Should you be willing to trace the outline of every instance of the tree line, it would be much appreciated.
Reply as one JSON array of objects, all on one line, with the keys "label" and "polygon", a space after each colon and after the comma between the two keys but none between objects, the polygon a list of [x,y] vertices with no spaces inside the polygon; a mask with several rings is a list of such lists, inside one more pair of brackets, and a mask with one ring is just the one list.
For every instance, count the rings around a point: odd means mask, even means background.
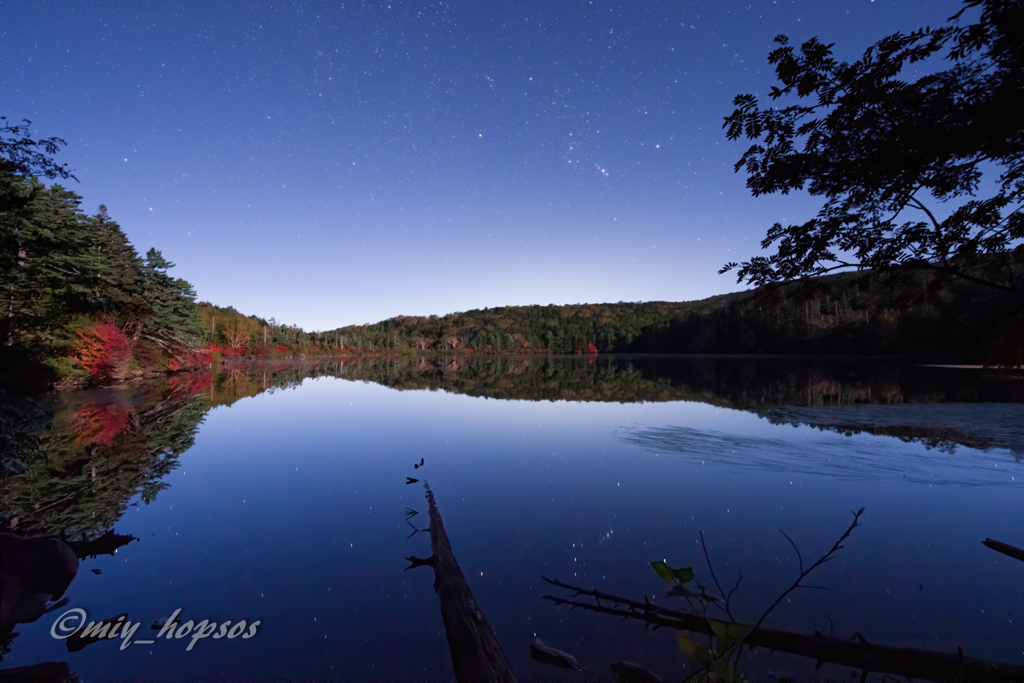
[{"label": "tree line", "polygon": [[192,285],[168,272],[174,266],[155,248],[141,257],[103,205],[91,216],[81,210],[82,197],[59,184],[47,186],[34,177],[20,176],[0,164],[0,288],[4,293],[0,307],[0,330],[4,360],[11,363],[37,362],[64,378],[84,373],[104,377],[121,377],[146,365],[167,367],[167,358],[177,350],[188,348],[203,331]]},{"label": "tree line", "polygon": [[618,353],[903,355],[988,362],[1019,362],[1020,345],[1013,327],[989,327],[990,318],[1005,308],[1010,295],[965,281],[934,287],[936,276],[927,272],[895,278],[870,272],[829,275],[691,302],[627,302],[596,304],[497,307],[438,316],[398,316],[375,324],[342,327],[320,335],[344,351],[380,353],[573,354]]},{"label": "tree line", "polygon": [[[29,122],[13,125],[0,116],[0,361],[0,383],[22,390],[44,388],[55,380],[73,384],[118,382],[138,373],[172,371],[210,363],[219,344],[237,349],[259,343],[292,352],[286,345],[308,345],[308,335],[300,329],[241,315],[235,309],[196,304],[196,292],[189,282],[170,273],[174,265],[153,247],[142,257],[103,204],[91,215],[82,210],[83,198],[58,182],[47,185],[39,177],[61,181],[75,178],[67,167],[56,164],[51,157],[64,143],[61,139],[33,140],[28,133]],[[219,313],[223,324],[218,331],[215,320]],[[271,330],[260,337],[260,325]]]}]

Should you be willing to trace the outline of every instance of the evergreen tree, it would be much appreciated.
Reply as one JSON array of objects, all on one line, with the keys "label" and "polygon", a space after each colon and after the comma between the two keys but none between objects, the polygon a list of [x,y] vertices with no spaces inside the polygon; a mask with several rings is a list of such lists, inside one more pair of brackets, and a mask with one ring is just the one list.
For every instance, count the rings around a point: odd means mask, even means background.
[{"label": "evergreen tree", "polygon": [[101,204],[96,215],[90,218],[92,238],[95,242],[97,251],[107,267],[101,276],[103,308],[125,332],[137,338],[142,330],[143,323],[154,315],[153,309],[144,297],[143,261],[118,224],[109,218],[107,207]]},{"label": "evergreen tree", "polygon": [[153,317],[146,321],[144,329],[148,334],[164,331],[184,343],[192,343],[202,337],[204,330],[198,308],[195,303],[196,291],[185,279],[174,279],[166,272],[175,265],[165,259],[159,250],[152,248],[147,252],[142,269],[144,284],[144,297],[153,310]]},{"label": "evergreen tree", "polygon": [[28,344],[53,342],[52,333],[72,315],[90,313],[102,308],[101,279],[110,273],[109,267],[100,256],[93,241],[88,222],[78,209],[81,197],[57,184],[47,190],[34,180],[26,181],[7,175],[0,183],[6,185],[6,195],[22,206],[0,213],[0,242],[2,246],[4,266],[0,271],[0,285],[5,294],[2,311],[5,341],[9,344],[17,340]]}]

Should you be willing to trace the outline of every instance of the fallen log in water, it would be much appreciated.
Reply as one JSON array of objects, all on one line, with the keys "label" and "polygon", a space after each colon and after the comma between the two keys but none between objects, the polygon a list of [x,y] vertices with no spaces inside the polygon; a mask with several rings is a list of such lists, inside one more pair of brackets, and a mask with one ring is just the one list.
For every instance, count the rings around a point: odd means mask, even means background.
[{"label": "fallen log in water", "polygon": [[1024,561],[1024,550],[1002,542],[986,538],[982,543],[989,548],[997,551],[1017,560]]},{"label": "fallen log in water", "polygon": [[424,560],[413,557],[406,558],[411,562],[410,568],[426,565],[433,567],[435,579],[434,588],[438,594],[455,675],[457,683],[478,683],[482,681],[497,683],[516,683],[515,675],[493,631],[476,602],[454,555],[432,493],[428,487],[426,495],[429,507],[430,535],[432,556]]},{"label": "fallen log in water", "polygon": [[[869,672],[902,676],[907,678],[939,682],[1020,683],[1024,678],[1024,666],[990,662],[964,656],[960,650],[955,654],[891,647],[869,643],[858,633],[855,640],[844,640],[816,633],[812,636],[779,630],[758,628],[744,638],[742,643],[752,648],[761,647],[811,658],[820,666],[827,662],[862,670],[862,682]],[[706,618],[698,614],[660,607],[648,601],[643,603],[591,589],[586,589],[545,578],[547,582],[559,587],[575,591],[573,597],[584,596],[594,599],[596,604],[549,596],[542,596],[558,605],[564,605],[641,621],[656,628],[667,628],[714,635],[712,627]]]}]

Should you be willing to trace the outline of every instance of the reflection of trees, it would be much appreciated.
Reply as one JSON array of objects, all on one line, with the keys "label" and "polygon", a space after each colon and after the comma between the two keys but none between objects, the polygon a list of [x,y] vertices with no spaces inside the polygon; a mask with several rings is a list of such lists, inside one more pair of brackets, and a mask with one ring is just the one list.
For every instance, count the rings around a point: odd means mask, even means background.
[{"label": "reflection of trees", "polygon": [[1024,455],[1024,434],[1017,426],[1024,415],[1019,404],[1004,403],[997,405],[978,406],[961,404],[931,405],[924,404],[902,405],[896,408],[868,405],[849,406],[841,408],[808,408],[797,406],[774,407],[756,410],[759,414],[774,424],[808,425],[821,430],[848,435],[863,433],[892,437],[908,443],[919,443],[928,448],[952,454],[961,446],[980,450],[1009,449],[1019,463]]},{"label": "reflection of trees", "polygon": [[68,538],[89,538],[114,524],[135,496],[149,504],[167,484],[161,480],[177,465],[178,456],[190,448],[207,407],[195,396],[179,393],[158,401],[155,397],[136,405],[124,396],[101,403],[59,405],[50,411],[29,400],[4,407],[5,424],[16,423],[21,437],[4,456],[0,495],[5,513],[5,525],[19,533],[53,533]]},{"label": "reflection of trees", "polygon": [[[752,411],[776,423],[804,424],[847,434],[862,432],[892,437],[951,452],[959,445],[980,449],[1005,448],[1024,454],[1024,442],[1019,434],[993,424],[980,425],[977,421],[941,424],[928,423],[931,407],[913,410],[906,405],[954,402],[1024,404],[1024,384],[995,376],[887,363],[822,359],[705,357],[697,358],[645,356],[629,357],[497,357],[462,357],[456,364],[442,357],[431,358],[334,361],[317,366],[319,374],[381,384],[398,390],[436,390],[496,399],[523,400],[629,402],[695,401],[734,409]],[[860,417],[870,406],[877,406],[872,414]],[[899,412],[887,407],[900,404]],[[831,408],[832,414],[815,409]]]},{"label": "reflection of trees", "polygon": [[[33,401],[0,401],[0,444],[3,448],[0,499],[8,513],[5,525],[15,517],[25,529],[81,536],[109,527],[135,494],[148,502],[166,485],[161,480],[176,464],[178,455],[190,447],[204,410],[264,392],[297,386],[307,377],[327,376],[373,382],[399,390],[438,390],[497,399],[620,402],[655,401],[699,401],[720,406],[754,411],[777,423],[807,424],[844,433],[866,432],[917,441],[950,451],[958,444],[976,448],[1008,448],[1020,452],[1020,437],[991,425],[921,425],[916,417],[905,423],[892,415],[913,415],[911,405],[896,411],[878,406],[887,419],[848,419],[878,403],[958,400],[1020,400],[1020,383],[970,379],[896,365],[825,362],[820,360],[635,357],[469,357],[455,364],[444,358],[319,359],[308,363],[227,363],[210,372],[174,374],[162,396],[59,405],[48,409]],[[663,439],[691,441],[693,435],[634,434],[633,438],[654,438],[656,449],[667,448]]]},{"label": "reflection of trees", "polygon": [[20,534],[45,533],[75,539],[92,538],[115,523],[135,496],[148,505],[168,485],[163,479],[178,465],[178,457],[192,446],[203,417],[212,406],[230,404],[242,398],[277,388],[297,386],[304,378],[324,374],[323,363],[297,363],[278,366],[234,364],[218,367],[216,372],[182,372],[171,375],[163,389],[63,395],[43,401],[30,399],[10,400],[0,393],[0,507],[4,511],[0,526]]},{"label": "reflection of trees", "polygon": [[[0,464],[0,547],[0,587],[4,592],[1,631],[4,652],[9,651],[17,623],[30,623],[67,602],[60,599],[78,572],[80,559],[111,553],[135,539],[111,530],[135,497],[148,504],[168,485],[163,479],[178,465],[178,457],[190,448],[208,406],[198,393],[207,381],[201,376],[179,375],[162,394],[136,395],[127,392],[64,396],[46,403],[28,399],[0,402],[0,443],[4,447]],[[67,664],[50,662],[5,672],[3,680],[69,680]]]},{"label": "reflection of trees", "polygon": [[[890,436],[951,452],[959,445],[980,449],[1005,448],[1024,454],[1021,437],[991,424],[928,424],[923,422],[933,407],[915,412],[906,405],[952,402],[1024,403],[1024,383],[1007,381],[999,376],[932,369],[885,362],[806,358],[635,356],[507,356],[318,358],[308,362],[229,362],[207,377],[201,389],[211,405],[227,404],[269,390],[298,386],[306,377],[328,377],[371,382],[399,390],[437,390],[486,398],[529,401],[634,402],[691,401],[754,412],[776,423],[804,424],[845,434],[862,432]],[[871,407],[886,418],[861,419],[858,412]],[[827,413],[817,409],[852,412]],[[887,407],[900,404],[899,412]]]}]

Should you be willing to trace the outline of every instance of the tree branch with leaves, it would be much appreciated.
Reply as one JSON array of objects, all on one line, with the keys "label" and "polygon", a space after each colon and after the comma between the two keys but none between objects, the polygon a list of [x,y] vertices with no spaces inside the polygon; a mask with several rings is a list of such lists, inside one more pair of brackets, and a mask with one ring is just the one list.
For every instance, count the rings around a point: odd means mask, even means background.
[{"label": "tree branch with leaves", "polygon": [[[747,175],[747,186],[754,196],[804,190],[825,200],[816,217],[799,225],[773,224],[760,246],[775,252],[724,266],[720,272],[736,271],[739,282],[764,285],[849,269],[933,271],[941,283],[960,278],[1010,294],[1018,312],[1024,305],[1020,276],[1024,263],[1024,46],[1024,4],[1010,0],[966,0],[964,8],[940,28],[893,34],[879,41],[854,62],[837,61],[831,45],[812,38],[795,49],[785,35],[776,37],[777,48],[768,56],[780,83],[768,92],[771,102],[795,97],[797,102],[784,107],[761,107],[755,95],[740,95],[724,124],[728,138],[754,141],[734,167]],[[904,71],[924,61],[926,75],[910,80]],[[990,196],[980,196],[983,176],[996,175]],[[965,13],[981,9],[977,22],[960,25]],[[943,218],[937,208],[944,203],[952,207]],[[946,69],[931,69],[937,60],[945,60]]]}]

